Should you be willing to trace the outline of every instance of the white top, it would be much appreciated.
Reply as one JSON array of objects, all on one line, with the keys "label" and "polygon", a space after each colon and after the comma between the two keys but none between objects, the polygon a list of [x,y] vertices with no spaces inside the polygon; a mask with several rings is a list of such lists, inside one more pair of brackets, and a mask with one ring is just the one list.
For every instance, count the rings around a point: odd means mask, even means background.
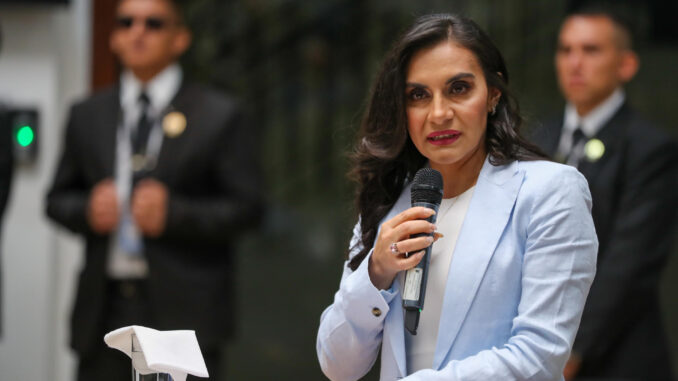
[{"label": "white top", "polygon": [[[600,130],[614,115],[623,104],[625,100],[625,92],[619,87],[603,102],[586,115],[582,117],[578,114],[574,105],[570,103],[566,105],[564,117],[564,122],[558,149],[559,156],[565,156],[571,149],[573,133],[579,126],[587,139],[595,136]],[[581,141],[575,149],[574,155],[571,155],[567,164],[573,165],[581,158],[586,141]]]},{"label": "white top", "polygon": [[435,242],[432,247],[425,298],[416,335],[412,335],[405,330],[408,375],[418,370],[432,368],[434,354],[436,346],[443,301],[450,265],[457,240],[471,200],[475,185],[456,197],[442,200],[436,219],[437,232],[444,234],[442,238]]},{"label": "white top", "polygon": [[[132,184],[132,171],[130,135],[141,117],[141,106],[138,100],[143,89],[149,98],[148,114],[155,123],[149,136],[149,151],[159,152],[162,142],[163,134],[159,124],[159,119],[179,90],[182,80],[182,70],[176,63],[165,69],[144,85],[130,71],[122,72],[120,83],[120,101],[122,116],[118,126],[115,167],[115,181],[121,218],[130,216],[129,201]],[[120,232],[116,231],[112,236],[111,243],[111,254],[108,259],[107,272],[110,277],[115,279],[132,278],[142,278],[146,276],[148,271],[146,261],[143,255],[132,255],[120,246]],[[141,235],[137,233],[137,238],[141,241]]]}]

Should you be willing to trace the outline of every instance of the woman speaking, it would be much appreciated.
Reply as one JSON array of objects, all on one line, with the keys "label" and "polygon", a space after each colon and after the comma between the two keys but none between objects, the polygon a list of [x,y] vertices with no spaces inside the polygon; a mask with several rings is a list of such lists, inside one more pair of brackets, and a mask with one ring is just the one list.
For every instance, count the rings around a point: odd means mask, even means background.
[{"label": "woman speaking", "polygon": [[[332,304],[322,314],[317,340],[317,352],[322,370],[332,380],[357,380],[371,370],[381,349],[381,380],[561,380],[596,266],[597,241],[590,213],[591,202],[587,182],[574,168],[546,161],[540,151],[518,135],[521,120],[517,104],[508,92],[508,74],[501,53],[473,21],[453,14],[422,16],[394,45],[379,71],[361,127],[352,172],[359,185],[356,202],[360,218],[355,227],[341,281]],[[405,271],[420,263],[428,246],[431,250],[425,301],[415,336],[405,329],[403,300]],[[426,220],[435,213],[432,209],[410,206],[413,174],[427,166],[443,175],[443,196],[434,225]]]}]

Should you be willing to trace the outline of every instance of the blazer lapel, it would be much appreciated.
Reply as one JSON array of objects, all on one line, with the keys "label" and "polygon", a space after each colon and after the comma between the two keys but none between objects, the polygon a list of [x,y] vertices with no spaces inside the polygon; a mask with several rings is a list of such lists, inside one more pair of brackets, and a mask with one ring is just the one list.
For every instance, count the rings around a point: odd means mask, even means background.
[{"label": "blazer lapel", "polygon": [[[392,300],[390,306],[390,310],[386,318],[385,327],[390,327],[385,332],[383,346],[389,346],[394,356],[401,377],[407,376],[406,361],[404,327],[404,321],[402,303],[402,298],[397,297]],[[382,221],[385,221],[393,217],[397,214],[411,207],[411,184],[408,184],[403,191],[391,210]],[[394,291],[397,295],[401,294],[401,289],[400,285],[405,272],[400,272],[394,281]]]},{"label": "blazer lapel", "polygon": [[[404,312],[402,306],[402,299],[399,297],[393,299],[390,306],[391,310],[389,314],[387,315],[385,325],[389,326],[391,329],[387,330],[383,344],[391,347],[400,376],[404,377],[407,375],[406,360],[404,328]],[[404,272],[401,272],[394,281],[395,282],[394,287],[396,294],[401,294],[400,283],[400,278],[403,278]]]},{"label": "blazer lapel", "polygon": [[465,319],[488,265],[511,214],[524,174],[518,171],[516,162],[503,166],[492,166],[487,159],[481,172],[455,248],[448,276],[440,321],[438,337],[432,369],[440,369],[457,336],[462,324]]}]

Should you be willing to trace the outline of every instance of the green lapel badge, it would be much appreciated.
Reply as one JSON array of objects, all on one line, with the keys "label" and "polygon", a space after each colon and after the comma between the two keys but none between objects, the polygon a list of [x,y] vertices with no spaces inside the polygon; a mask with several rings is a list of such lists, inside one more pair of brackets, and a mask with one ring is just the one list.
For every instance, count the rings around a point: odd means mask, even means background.
[{"label": "green lapel badge", "polygon": [[589,140],[585,145],[584,149],[584,153],[586,158],[589,162],[595,162],[599,160],[603,156],[605,152],[605,144],[600,140],[595,138]]}]

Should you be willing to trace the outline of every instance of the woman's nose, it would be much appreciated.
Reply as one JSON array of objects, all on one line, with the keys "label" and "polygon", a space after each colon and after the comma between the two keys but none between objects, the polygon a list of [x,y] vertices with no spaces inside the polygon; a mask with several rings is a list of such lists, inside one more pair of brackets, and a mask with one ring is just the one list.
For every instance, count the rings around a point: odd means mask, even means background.
[{"label": "woman's nose", "polygon": [[434,96],[432,104],[431,117],[431,121],[437,124],[441,124],[451,119],[454,115],[453,109],[450,101],[441,96]]}]

